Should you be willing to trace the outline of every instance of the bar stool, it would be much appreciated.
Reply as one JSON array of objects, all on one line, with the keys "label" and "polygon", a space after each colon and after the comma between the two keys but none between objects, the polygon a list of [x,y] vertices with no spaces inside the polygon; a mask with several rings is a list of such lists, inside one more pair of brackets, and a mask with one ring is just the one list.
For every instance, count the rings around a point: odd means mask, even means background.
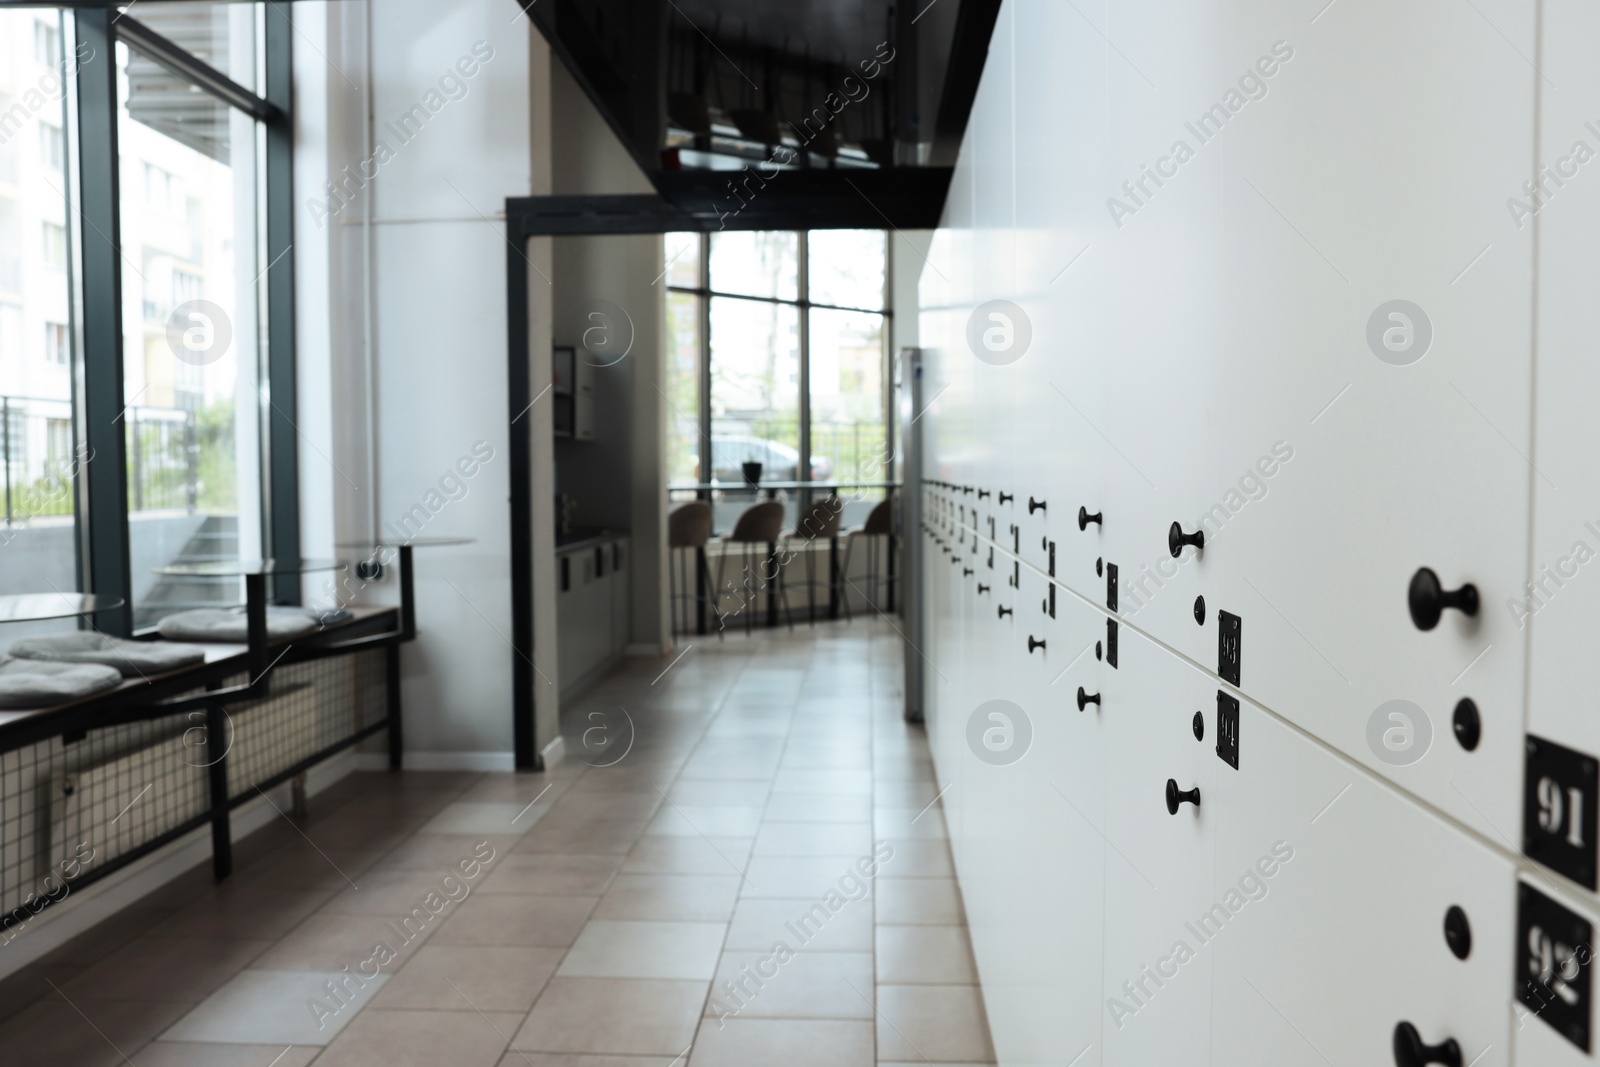
[{"label": "bar stool", "polygon": [[[849,585],[850,564],[856,539],[864,536],[874,540],[866,546],[867,558],[866,600],[877,611],[876,597],[878,582],[876,562],[878,553],[876,545],[878,538],[883,538],[889,554],[893,553],[893,498],[887,498],[873,508],[863,525],[847,531],[845,556],[841,573],[841,581]],[[886,558],[886,568],[889,572],[887,583],[889,590],[888,610],[893,611],[893,586],[894,578],[892,558]],[[846,618],[850,617],[846,598]]]},{"label": "bar stool", "polygon": [[829,551],[827,580],[825,584],[829,594],[829,618],[836,618],[841,600],[842,587],[837,554],[839,532],[843,503],[835,493],[829,493],[826,497],[814,503],[802,512],[794,529],[785,534],[785,542],[800,542],[806,565],[806,579],[803,584],[807,597],[808,623],[814,625],[815,613],[814,593],[819,584],[815,579],[815,546],[820,540],[827,543]]},{"label": "bar stool", "polygon": [[[714,600],[709,594],[709,571],[705,549],[711,533],[713,517],[711,504],[695,499],[670,511],[668,519],[669,575],[673,633],[685,633],[689,630],[691,613],[696,634],[706,634],[706,608],[720,619]],[[692,592],[684,592],[692,586],[688,571],[691,558],[693,570]],[[683,626],[679,627],[680,604],[682,604]],[[689,556],[678,551],[685,550]]]},{"label": "bar stool", "polygon": [[[724,589],[724,572],[731,544],[740,546],[745,579],[743,587],[751,592],[747,602],[751,607],[756,602],[759,587],[749,580],[753,555],[751,546],[765,545],[767,562],[770,569],[767,574],[768,586],[767,598],[768,625],[775,625],[777,597],[783,601],[785,614],[789,612],[787,598],[780,581],[776,547],[781,534],[785,506],[781,502],[769,500],[754,503],[741,513],[732,531],[721,539],[716,587],[718,610]],[[746,631],[750,631],[753,623],[747,612]],[[719,625],[723,616],[719,613]],[[792,617],[788,623],[793,627]]]}]

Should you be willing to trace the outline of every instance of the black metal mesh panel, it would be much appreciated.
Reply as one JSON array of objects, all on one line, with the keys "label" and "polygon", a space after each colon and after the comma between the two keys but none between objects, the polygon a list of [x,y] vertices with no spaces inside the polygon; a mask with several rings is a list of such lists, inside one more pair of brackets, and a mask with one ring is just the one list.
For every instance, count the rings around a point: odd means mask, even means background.
[{"label": "black metal mesh panel", "polygon": [[228,759],[229,796],[237,797],[312,756],[385,719],[387,713],[384,651],[373,650],[279,667],[272,676],[273,695],[268,699],[230,707],[231,743]]},{"label": "black metal mesh panel", "polygon": [[59,737],[0,755],[0,915],[29,904],[30,894],[59,896],[68,881],[105,865],[165,833],[204,816],[208,808],[204,714],[197,717],[181,714],[94,730],[67,743]]},{"label": "black metal mesh panel", "polygon": [[[0,753],[0,945],[16,936],[44,897],[64,898],[74,881],[102,872],[139,849],[204,824],[211,812],[208,771],[213,757],[204,709],[97,729],[69,739],[57,737]],[[228,706],[224,717],[229,796],[235,798],[385,721],[387,706],[385,650],[374,650],[280,666],[273,673],[269,698]],[[224,680],[223,687],[244,684],[243,674]]]}]

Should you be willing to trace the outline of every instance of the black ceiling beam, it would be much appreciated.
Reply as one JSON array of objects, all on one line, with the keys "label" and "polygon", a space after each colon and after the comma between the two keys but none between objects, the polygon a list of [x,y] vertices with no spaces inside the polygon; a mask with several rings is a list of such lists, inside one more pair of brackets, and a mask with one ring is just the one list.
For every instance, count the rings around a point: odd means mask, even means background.
[{"label": "black ceiling beam", "polygon": [[941,166],[954,166],[980,83],[990,43],[1001,5],[1001,0],[961,0],[956,19],[953,42],[934,128],[932,163]]},{"label": "black ceiling beam", "polygon": [[892,229],[932,229],[938,225],[951,175],[949,168],[901,168],[889,170],[839,170],[781,171],[757,187],[752,176],[749,200],[737,199],[727,185],[745,172],[711,171],[666,171],[656,176],[661,195],[526,197],[506,200],[507,222],[524,236],[596,235],[739,230]]}]

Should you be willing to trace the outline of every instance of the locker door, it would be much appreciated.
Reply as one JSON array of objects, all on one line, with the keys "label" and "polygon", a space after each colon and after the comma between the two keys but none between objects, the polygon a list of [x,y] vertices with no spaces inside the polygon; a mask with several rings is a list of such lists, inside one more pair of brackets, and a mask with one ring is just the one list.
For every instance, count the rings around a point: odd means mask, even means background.
[{"label": "locker door", "polygon": [[1217,846],[1215,895],[1233,908],[1209,949],[1215,954],[1212,1062],[1249,1067],[1276,1067],[1284,1063],[1389,1064],[1397,1024],[1408,1021],[1428,1045],[1455,1038],[1464,1062],[1489,1067],[1511,1063],[1508,1003],[1511,988],[1515,873],[1510,860],[1343,761],[1247,701],[1240,710],[1238,770],[1216,760]]},{"label": "locker door", "polygon": [[[1524,642],[1502,605],[1524,582],[1530,468],[1532,249],[1507,226],[1506,198],[1519,190],[1534,150],[1533,0],[1504,0],[1482,10],[1421,0],[1333,6],[1310,28],[1272,3],[1240,1],[1151,26],[1149,33],[1225,40],[1209,54],[1237,56],[1235,66],[1207,71],[1192,97],[1164,92],[1148,106],[1183,106],[1161,116],[1178,131],[1282,39],[1265,97],[1248,102],[1119,233],[1117,317],[1128,326],[1109,366],[1115,410],[1106,434],[1152,451],[1143,471],[1114,481],[1106,525],[1124,574],[1146,588],[1127,597],[1134,622],[1203,664],[1216,665],[1218,632],[1192,618],[1197,594],[1244,619],[1244,692],[1488,835],[1514,828]],[[1393,699],[1412,702],[1430,719],[1435,745],[1423,761],[1397,765],[1368,745],[1368,718]],[[1451,610],[1427,633],[1408,614],[1408,586],[1422,567],[1433,568],[1446,589],[1473,582],[1482,602],[1475,619]],[[1482,743],[1470,757],[1449,739],[1454,708],[1466,696],[1482,715]],[[1172,522],[1207,535],[1203,552],[1188,546],[1174,568],[1166,540]],[[1462,166],[1462,116],[1471,116],[1471,165]],[[1199,183],[1208,186],[1204,204],[1189,202]]]},{"label": "locker door", "polygon": [[[1557,88],[1546,87],[1541,101],[1544,138],[1539,158],[1555,176],[1537,216],[1516,233],[1522,241],[1537,227],[1540,237],[1539,364],[1533,461],[1548,479],[1534,475],[1534,514],[1531,585],[1488,603],[1484,609],[1506,620],[1513,634],[1531,630],[1528,732],[1590,757],[1600,756],[1600,722],[1595,714],[1595,693],[1600,690],[1600,563],[1600,465],[1595,435],[1594,398],[1600,394],[1600,365],[1594,350],[1600,322],[1593,291],[1595,241],[1600,238],[1600,193],[1590,161],[1574,176],[1577,144],[1600,152],[1595,101],[1600,90],[1600,77],[1585,46],[1600,32],[1600,11],[1572,0],[1553,0],[1544,7],[1544,61]],[[1592,884],[1595,879],[1595,852],[1592,843],[1571,858]]]},{"label": "locker door", "polygon": [[[1037,606],[1048,599],[1045,580],[1023,568],[1016,638],[1009,627],[991,627],[1006,640],[992,649],[983,674],[989,689],[972,695],[963,779],[967,784],[962,886],[997,1055],[1007,1063],[1066,1063],[1078,1056],[1098,1033],[1101,1005],[1099,969],[1103,886],[1103,765],[1094,756],[1099,725],[1094,714],[1080,715],[1074,699],[1078,683],[1097,687],[1091,644],[1099,623],[1097,614],[1060,589],[1054,619]],[[1028,653],[1023,633],[1047,644]],[[1097,1052],[1078,1063],[1099,1063]]]},{"label": "locker door", "polygon": [[[1102,971],[1101,1046],[1106,1067],[1144,1067],[1151,1064],[1200,1064],[1210,1039],[1212,961],[1188,931],[1189,924],[1202,922],[1213,904],[1213,858],[1220,815],[1209,800],[1219,765],[1214,755],[1193,737],[1192,720],[1215,688],[1201,673],[1144,639],[1125,632],[1120,643],[1119,670],[1106,672],[1102,705],[1084,712],[1098,716],[1104,725],[1106,774],[1105,947]],[[1166,806],[1169,778],[1179,791],[1199,790],[1200,805],[1179,802],[1174,814]]]}]

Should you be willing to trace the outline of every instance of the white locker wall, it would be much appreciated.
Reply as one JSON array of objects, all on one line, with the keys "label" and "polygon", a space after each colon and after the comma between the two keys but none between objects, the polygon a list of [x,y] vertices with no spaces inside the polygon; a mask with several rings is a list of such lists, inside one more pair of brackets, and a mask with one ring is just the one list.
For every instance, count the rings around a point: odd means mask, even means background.
[{"label": "white locker wall", "polygon": [[[1582,573],[1600,553],[1600,469],[1588,431],[1600,384],[1594,285],[1600,234],[1600,181],[1581,174],[1600,149],[1600,78],[1589,55],[1600,17],[1576,0],[1339,0],[1337,4],[1007,1],[1002,7],[943,219],[922,275],[924,547],[928,724],[1001,1063],[1393,1063],[1396,1026],[1408,1021],[1425,1043],[1455,1038],[1467,1064],[1591,1062],[1587,952],[1537,956],[1531,929],[1578,931],[1595,911],[1600,582]],[[1171,954],[1189,924],[1240,885],[1263,883],[1216,938],[1178,965]],[[1479,607],[1418,624],[1409,592],[1424,567],[1449,591],[1471,582]],[[1010,705],[1027,716],[1026,752],[997,763],[982,729]],[[1238,708],[1234,759],[1218,755],[1219,701]],[[1248,873],[1281,842],[1295,852],[1271,877]],[[1167,813],[1167,778],[1203,799]],[[1227,663],[1224,611],[1239,621],[1238,658]],[[1206,544],[1169,551],[1172,524]],[[1563,1004],[1530,1014],[1540,994]]]}]

